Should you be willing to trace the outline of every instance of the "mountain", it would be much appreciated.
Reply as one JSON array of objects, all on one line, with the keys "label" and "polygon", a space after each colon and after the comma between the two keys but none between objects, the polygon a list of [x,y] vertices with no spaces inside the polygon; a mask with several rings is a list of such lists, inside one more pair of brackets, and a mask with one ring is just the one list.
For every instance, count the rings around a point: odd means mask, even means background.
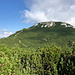
[{"label": "mountain", "polygon": [[21,29],[23,30],[18,31],[14,34],[9,36],[10,37],[0,39],[0,44],[6,44],[10,46],[20,46],[20,47],[29,49],[32,48],[37,48],[41,47],[45,45],[48,45],[55,44],[63,48],[65,48],[67,46],[73,47],[71,46],[74,45],[75,39],[75,29],[72,25],[65,22],[59,22],[51,21],[49,22],[44,22],[38,23],[29,28],[25,29],[27,28]]}]

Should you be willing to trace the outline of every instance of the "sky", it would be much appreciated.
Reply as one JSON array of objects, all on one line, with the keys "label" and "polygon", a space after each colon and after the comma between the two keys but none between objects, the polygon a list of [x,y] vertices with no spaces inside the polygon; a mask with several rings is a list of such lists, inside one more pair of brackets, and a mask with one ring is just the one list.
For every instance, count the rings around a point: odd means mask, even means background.
[{"label": "sky", "polygon": [[40,22],[49,21],[60,21],[69,23],[74,26],[75,26],[75,0],[0,0],[0,38],[6,37],[24,28],[28,28],[36,23]]}]

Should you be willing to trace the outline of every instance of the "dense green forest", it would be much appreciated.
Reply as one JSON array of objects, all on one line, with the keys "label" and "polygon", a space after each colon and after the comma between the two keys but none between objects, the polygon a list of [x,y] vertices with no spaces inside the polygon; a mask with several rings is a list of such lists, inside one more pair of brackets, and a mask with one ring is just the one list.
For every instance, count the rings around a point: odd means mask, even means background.
[{"label": "dense green forest", "polygon": [[39,23],[27,29],[23,29],[6,38],[1,38],[0,41],[0,75],[75,75],[75,28],[74,28],[69,24],[61,22],[42,22],[44,23]]},{"label": "dense green forest", "polygon": [[52,45],[45,46],[42,48],[35,49],[31,50],[27,50],[23,48],[19,48],[16,44],[16,47],[10,47],[4,44],[2,45],[0,45],[0,75],[74,75],[75,73],[75,51],[74,47],[70,47],[66,46],[66,48],[64,50],[60,47],[58,47],[55,45],[54,44]]}]

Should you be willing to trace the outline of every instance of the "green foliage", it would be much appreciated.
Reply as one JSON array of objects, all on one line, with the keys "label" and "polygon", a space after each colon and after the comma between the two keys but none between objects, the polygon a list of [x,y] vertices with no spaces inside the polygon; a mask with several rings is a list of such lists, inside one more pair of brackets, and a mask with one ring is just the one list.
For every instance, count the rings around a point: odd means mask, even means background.
[{"label": "green foliage", "polygon": [[39,48],[35,50],[36,49],[28,50],[27,50],[23,48],[19,48],[18,46],[16,47],[11,47],[4,45],[0,45],[0,75],[74,75],[75,67],[75,56],[73,52],[74,49],[67,47],[64,51],[63,49],[58,47],[55,45],[47,46],[42,47],[44,48]]},{"label": "green foliage", "polygon": [[10,74],[16,75],[20,75],[20,67],[21,63],[20,65],[20,60],[17,54],[15,54],[17,53],[13,51],[12,53],[12,49],[8,47],[5,45],[0,45],[0,75],[12,75]]}]

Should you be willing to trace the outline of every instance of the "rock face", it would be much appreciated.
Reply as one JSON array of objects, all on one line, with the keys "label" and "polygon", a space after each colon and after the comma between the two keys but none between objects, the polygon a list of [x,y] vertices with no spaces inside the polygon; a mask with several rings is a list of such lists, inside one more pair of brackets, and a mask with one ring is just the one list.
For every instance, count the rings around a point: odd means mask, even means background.
[{"label": "rock face", "polygon": [[43,22],[35,24],[34,26],[43,28],[44,27],[49,27],[57,25],[62,25],[66,27],[73,27],[73,26],[65,22],[58,22],[53,21],[49,22]]}]

